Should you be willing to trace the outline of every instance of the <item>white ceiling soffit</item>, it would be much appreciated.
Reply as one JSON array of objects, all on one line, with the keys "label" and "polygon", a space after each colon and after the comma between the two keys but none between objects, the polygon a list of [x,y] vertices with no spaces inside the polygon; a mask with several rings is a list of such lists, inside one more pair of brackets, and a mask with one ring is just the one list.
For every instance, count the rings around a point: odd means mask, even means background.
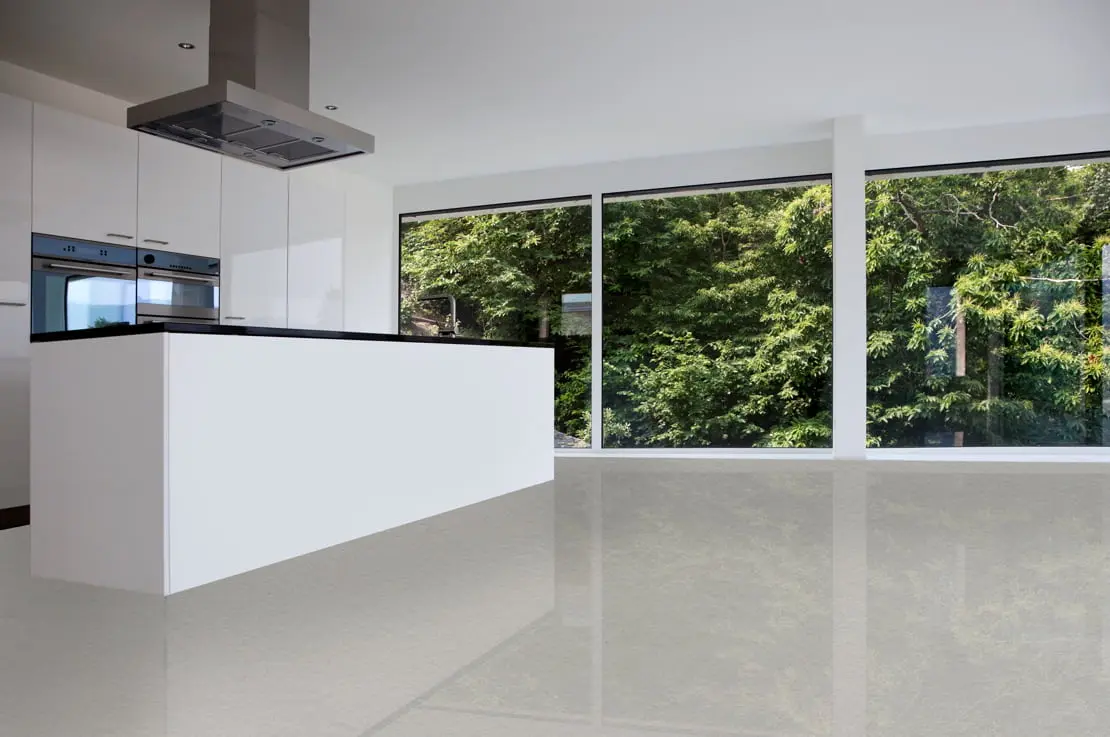
[{"label": "white ceiling soffit", "polygon": [[[930,3],[893,3],[888,0],[395,0],[313,0],[311,109],[376,134],[379,151],[362,164],[376,178],[396,184],[584,163],[816,139],[827,136],[829,117],[865,113],[869,130],[876,133],[949,128],[1110,112],[1110,47],[1102,37],[1110,26],[1110,3],[1103,0],[936,0]],[[0,0],[0,56],[21,65],[131,101],[146,100],[205,83],[208,0]],[[178,41],[197,43],[196,51],[180,51]]]},{"label": "white ceiling soffit", "polygon": [[[208,0],[0,0],[0,57],[24,67],[134,103],[145,101],[204,84],[207,80]],[[181,41],[196,43],[199,49],[187,53],[176,46]]]}]

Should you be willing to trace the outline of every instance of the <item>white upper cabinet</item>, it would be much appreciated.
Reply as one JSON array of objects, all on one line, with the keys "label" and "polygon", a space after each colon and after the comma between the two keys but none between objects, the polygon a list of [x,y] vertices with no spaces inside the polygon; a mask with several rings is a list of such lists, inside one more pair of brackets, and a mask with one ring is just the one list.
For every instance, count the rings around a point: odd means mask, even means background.
[{"label": "white upper cabinet", "polygon": [[286,173],[224,157],[222,161],[221,254],[221,323],[231,325],[248,325],[268,327],[287,327],[288,179]]},{"label": "white upper cabinet", "polygon": [[34,108],[33,207],[33,227],[36,232],[125,245],[136,245],[137,201],[138,133],[121,126],[116,126],[36,104]]},{"label": "white upper cabinet", "polygon": [[288,322],[290,328],[343,330],[343,258],[346,221],[345,189],[340,178],[343,174],[332,167],[324,165],[294,171],[289,174]]},{"label": "white upper cabinet", "polygon": [[29,504],[29,458],[30,344],[29,339],[30,309],[28,305],[30,270],[32,159],[32,103],[0,94],[0,509]]},{"label": "white upper cabinet", "polygon": [[220,250],[220,217],[221,159],[219,155],[141,133],[138,139],[138,210],[137,247],[217,258]]}]

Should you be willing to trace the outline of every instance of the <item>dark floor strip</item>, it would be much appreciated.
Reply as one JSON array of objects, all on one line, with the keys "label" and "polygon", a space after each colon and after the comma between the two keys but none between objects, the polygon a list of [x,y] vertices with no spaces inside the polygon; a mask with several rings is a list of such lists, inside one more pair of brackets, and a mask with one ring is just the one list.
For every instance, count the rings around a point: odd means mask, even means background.
[{"label": "dark floor strip", "polygon": [[0,530],[30,525],[30,505],[0,509]]}]

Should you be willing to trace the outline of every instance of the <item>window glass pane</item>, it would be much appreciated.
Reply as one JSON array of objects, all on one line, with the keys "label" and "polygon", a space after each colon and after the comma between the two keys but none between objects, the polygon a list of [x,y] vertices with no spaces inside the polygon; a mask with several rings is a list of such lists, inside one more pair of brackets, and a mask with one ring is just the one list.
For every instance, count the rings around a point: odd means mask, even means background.
[{"label": "window glass pane", "polygon": [[608,447],[827,447],[831,445],[832,227],[831,186],[822,183],[650,198],[607,199],[604,205],[604,383],[604,445]]},{"label": "window glass pane", "polygon": [[1033,446],[1100,446],[1110,444],[1106,366],[1107,286],[1110,273],[1110,165],[1103,163],[913,177],[870,182],[867,191],[869,445],[884,447]]},{"label": "window glass pane", "polygon": [[590,435],[591,215],[590,205],[571,205],[431,219],[424,217],[403,220],[401,234],[401,327],[404,334],[433,335],[551,343],[555,348],[556,391],[554,403],[555,447],[588,447]]}]

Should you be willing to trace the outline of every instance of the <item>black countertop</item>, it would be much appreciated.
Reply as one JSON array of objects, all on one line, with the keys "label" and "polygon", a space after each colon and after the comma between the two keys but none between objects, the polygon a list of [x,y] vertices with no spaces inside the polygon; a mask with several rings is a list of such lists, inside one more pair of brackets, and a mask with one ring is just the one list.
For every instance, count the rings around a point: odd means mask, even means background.
[{"label": "black countertop", "polygon": [[391,342],[539,348],[552,349],[553,345],[538,343],[474,339],[468,338],[448,338],[375,333],[278,328],[166,322],[134,325],[121,325],[70,331],[35,334],[31,336],[31,343],[65,341],[160,333],[197,334],[243,336]]}]

